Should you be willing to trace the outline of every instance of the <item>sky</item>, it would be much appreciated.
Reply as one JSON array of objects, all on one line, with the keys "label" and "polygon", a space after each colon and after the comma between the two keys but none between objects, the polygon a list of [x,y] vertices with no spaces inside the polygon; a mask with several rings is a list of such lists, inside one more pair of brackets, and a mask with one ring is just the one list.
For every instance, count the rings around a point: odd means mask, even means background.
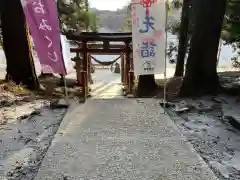
[{"label": "sky", "polygon": [[112,11],[119,9],[120,9],[126,5],[127,5],[129,1],[130,3],[130,0],[89,0],[90,5],[92,8],[96,8],[100,10],[114,10]]}]

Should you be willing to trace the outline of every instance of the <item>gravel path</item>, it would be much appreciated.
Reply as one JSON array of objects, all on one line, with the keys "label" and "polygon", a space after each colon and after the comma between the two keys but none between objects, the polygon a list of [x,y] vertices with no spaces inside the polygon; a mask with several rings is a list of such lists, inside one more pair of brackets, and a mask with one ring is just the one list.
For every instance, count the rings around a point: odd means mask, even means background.
[{"label": "gravel path", "polygon": [[128,180],[215,180],[217,179],[213,173],[201,158],[196,154],[191,145],[187,143],[177,128],[167,115],[161,113],[164,112],[156,100],[148,99],[143,100],[125,99],[99,100],[94,99],[86,101],[86,103],[75,108],[63,121],[45,157],[41,167],[35,180]]},{"label": "gravel path", "polygon": [[94,82],[95,83],[91,85],[92,90],[91,93],[92,97],[96,99],[97,98],[111,99],[112,98],[123,98],[122,94],[121,75],[122,74],[117,74],[113,73],[109,70],[96,70],[96,72],[92,74]]}]

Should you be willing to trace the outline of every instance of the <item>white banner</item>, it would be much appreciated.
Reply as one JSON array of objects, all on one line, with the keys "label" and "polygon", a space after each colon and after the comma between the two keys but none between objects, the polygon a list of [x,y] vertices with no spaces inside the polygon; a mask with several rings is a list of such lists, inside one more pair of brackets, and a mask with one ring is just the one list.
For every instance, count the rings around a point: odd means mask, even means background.
[{"label": "white banner", "polygon": [[69,74],[73,72],[75,72],[74,66],[74,62],[70,59],[74,57],[70,52],[70,46],[69,42],[66,37],[67,36],[61,35],[60,37],[62,50],[63,60],[66,70],[67,74]]},{"label": "white banner", "polygon": [[165,46],[166,36],[165,32],[166,14],[166,7],[165,0],[132,0],[132,28],[133,48],[134,70],[135,75],[139,75],[158,74],[164,73],[165,69]]}]

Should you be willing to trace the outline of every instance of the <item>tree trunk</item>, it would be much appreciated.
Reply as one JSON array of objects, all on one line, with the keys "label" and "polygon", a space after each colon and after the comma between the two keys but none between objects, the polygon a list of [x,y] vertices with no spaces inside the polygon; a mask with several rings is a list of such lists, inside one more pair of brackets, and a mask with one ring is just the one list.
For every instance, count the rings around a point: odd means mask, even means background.
[{"label": "tree trunk", "polygon": [[39,87],[39,83],[36,74],[34,65],[33,58],[30,48],[30,43],[29,45],[28,38],[25,18],[21,4],[20,0],[9,1],[5,1],[4,8],[1,14],[2,28],[3,44],[6,58],[7,62],[7,74],[6,79],[11,80],[18,84],[26,85],[29,89],[35,89]]},{"label": "tree trunk", "polygon": [[157,88],[157,85],[156,84],[154,75],[140,75],[138,80],[137,91],[137,95],[138,97],[142,97],[153,96]]},{"label": "tree trunk", "polygon": [[183,2],[183,6],[181,15],[181,19],[180,32],[179,38],[178,53],[176,67],[174,76],[177,77],[182,77],[184,72],[184,65],[186,52],[188,44],[188,34],[189,16],[189,0],[184,0]]},{"label": "tree trunk", "polygon": [[226,7],[226,0],[198,0],[196,16],[196,23],[194,29],[188,58],[187,62],[185,75],[180,91],[180,96],[190,96],[208,94],[214,94],[218,92],[220,88],[219,80],[217,73],[217,57],[219,41]]}]

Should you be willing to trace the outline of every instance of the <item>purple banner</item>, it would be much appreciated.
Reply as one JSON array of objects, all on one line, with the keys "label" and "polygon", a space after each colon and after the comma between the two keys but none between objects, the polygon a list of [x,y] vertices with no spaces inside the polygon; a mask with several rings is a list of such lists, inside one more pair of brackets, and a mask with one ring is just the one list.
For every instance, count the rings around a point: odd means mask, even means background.
[{"label": "purple banner", "polygon": [[42,67],[42,72],[47,73],[52,72],[50,73],[66,74],[66,70],[64,66],[63,58],[61,50],[60,33],[58,18],[57,9],[56,5],[55,0],[21,0],[24,11],[26,18],[34,44],[35,44],[40,63]]}]

